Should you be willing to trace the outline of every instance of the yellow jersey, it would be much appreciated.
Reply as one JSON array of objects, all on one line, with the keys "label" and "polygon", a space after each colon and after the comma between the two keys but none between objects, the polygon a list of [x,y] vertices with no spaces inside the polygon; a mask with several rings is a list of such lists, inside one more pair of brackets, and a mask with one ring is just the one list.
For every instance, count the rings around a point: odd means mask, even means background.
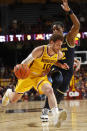
[{"label": "yellow jersey", "polygon": [[51,86],[51,84],[48,79],[47,76],[47,72],[48,72],[47,70],[51,68],[51,66],[57,62],[58,58],[58,54],[54,54],[53,56],[49,56],[48,53],[48,47],[49,46],[45,45],[43,47],[43,52],[41,56],[41,57],[38,58],[33,61],[32,64],[29,65],[30,71],[29,77],[25,79],[19,79],[17,84],[15,90],[17,93],[23,93],[30,90],[30,88],[31,90],[33,86],[35,89],[36,90],[41,94],[44,94],[42,90],[42,86],[46,83],[49,83]]},{"label": "yellow jersey", "polygon": [[51,56],[48,55],[48,47],[49,46],[45,45],[43,47],[43,53],[41,57],[35,59],[30,66],[30,75],[36,77],[34,76],[40,77],[38,76],[42,76],[46,73],[44,72],[48,72],[46,71],[52,68],[50,67],[58,61],[58,54],[55,54]]}]

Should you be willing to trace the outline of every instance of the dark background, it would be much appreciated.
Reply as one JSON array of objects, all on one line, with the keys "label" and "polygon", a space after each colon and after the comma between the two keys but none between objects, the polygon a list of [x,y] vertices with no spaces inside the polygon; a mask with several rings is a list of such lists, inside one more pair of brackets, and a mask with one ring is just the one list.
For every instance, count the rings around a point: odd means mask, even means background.
[{"label": "dark background", "polygon": [[[60,5],[61,5],[61,1],[55,0],[12,0],[1,0],[0,3],[0,35],[15,34],[24,34],[47,33],[52,33],[51,28],[50,28],[52,23],[55,21],[61,21],[64,23],[65,27],[65,32],[68,32],[72,24],[71,20],[70,19],[62,9]],[[18,63],[20,63],[33,49],[35,47],[39,45],[46,44],[49,42],[47,41],[31,41],[25,42],[27,41],[23,42],[18,42],[0,43],[0,64],[2,64],[2,63],[6,66],[12,66],[12,67]],[[87,32],[87,1],[85,0],[69,0],[69,4],[72,9],[78,18],[80,22],[81,26],[80,28],[80,32]],[[76,50],[79,51],[87,50],[87,39],[80,39],[80,46],[78,46],[77,45]]]}]

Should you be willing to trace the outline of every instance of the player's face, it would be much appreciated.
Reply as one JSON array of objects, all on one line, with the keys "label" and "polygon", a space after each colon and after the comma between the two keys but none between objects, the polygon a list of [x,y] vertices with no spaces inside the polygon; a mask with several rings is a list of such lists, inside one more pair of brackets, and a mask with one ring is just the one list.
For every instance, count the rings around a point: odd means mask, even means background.
[{"label": "player's face", "polygon": [[63,34],[64,29],[59,25],[53,25],[53,33],[56,33],[60,35],[60,34],[64,35]]},{"label": "player's face", "polygon": [[57,40],[56,42],[53,42],[52,47],[53,50],[56,54],[60,49],[61,51],[62,41],[61,40]]}]

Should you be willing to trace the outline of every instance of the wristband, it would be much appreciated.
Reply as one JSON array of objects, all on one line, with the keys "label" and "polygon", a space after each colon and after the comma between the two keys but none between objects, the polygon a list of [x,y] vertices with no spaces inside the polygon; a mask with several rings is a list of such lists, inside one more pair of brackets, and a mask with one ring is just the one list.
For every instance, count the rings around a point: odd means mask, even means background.
[{"label": "wristband", "polygon": [[71,8],[70,11],[67,12],[68,16],[69,15],[73,14],[73,10]]}]

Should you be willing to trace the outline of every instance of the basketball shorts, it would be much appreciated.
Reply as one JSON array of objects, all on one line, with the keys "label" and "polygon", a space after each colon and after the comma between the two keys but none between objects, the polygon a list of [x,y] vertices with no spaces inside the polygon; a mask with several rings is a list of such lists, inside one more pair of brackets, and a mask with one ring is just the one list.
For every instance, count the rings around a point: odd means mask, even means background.
[{"label": "basketball shorts", "polygon": [[15,89],[15,92],[20,93],[24,93],[30,90],[30,88],[31,90],[33,86],[34,88],[38,93],[39,91],[39,94],[44,94],[42,90],[43,89],[41,89],[44,84],[49,83],[52,87],[51,81],[50,83],[47,77],[47,75],[43,77],[35,77],[29,76],[28,78],[24,79],[19,79]]}]

